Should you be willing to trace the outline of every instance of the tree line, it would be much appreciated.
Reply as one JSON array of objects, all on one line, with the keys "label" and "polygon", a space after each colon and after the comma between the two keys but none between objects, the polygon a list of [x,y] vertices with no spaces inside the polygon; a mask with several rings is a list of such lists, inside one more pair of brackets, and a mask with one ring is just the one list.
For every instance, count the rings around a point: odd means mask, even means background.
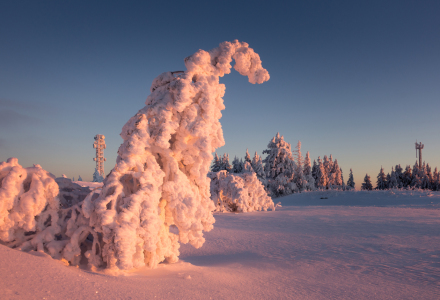
[{"label": "tree line", "polygon": [[262,153],[268,155],[263,159],[256,151],[252,159],[247,149],[244,159],[235,157],[230,165],[229,160],[229,154],[225,153],[220,157],[215,153],[214,160],[211,167],[211,172],[217,172],[223,170],[233,173],[255,172],[258,178],[263,184],[266,190],[273,197],[278,197],[298,192],[328,189],[350,190],[355,188],[355,183],[353,177],[353,173],[351,169],[347,183],[344,182],[342,169],[339,166],[337,159],[333,160],[332,154],[329,158],[326,154],[323,159],[319,158],[313,161],[312,167],[309,151],[304,158],[301,152],[301,142],[299,141],[294,151],[295,156],[292,154],[291,145],[283,139],[285,138],[278,133],[268,144],[267,148]]}]

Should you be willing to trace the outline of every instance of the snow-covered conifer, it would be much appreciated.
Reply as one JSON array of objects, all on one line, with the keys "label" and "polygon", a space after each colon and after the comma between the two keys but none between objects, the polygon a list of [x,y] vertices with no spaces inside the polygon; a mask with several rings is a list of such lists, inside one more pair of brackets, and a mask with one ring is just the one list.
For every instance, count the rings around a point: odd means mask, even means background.
[{"label": "snow-covered conifer", "polygon": [[395,166],[395,174],[398,188],[402,188],[403,186],[403,170],[400,164]]},{"label": "snow-covered conifer", "polygon": [[221,170],[226,170],[224,171],[230,172],[232,171],[232,167],[230,163],[229,162],[229,155],[228,153],[224,153],[222,158],[221,161]]},{"label": "snow-covered conifer", "polygon": [[264,169],[261,157],[255,151],[255,154],[252,160],[251,164],[253,169],[256,174],[258,179],[263,182],[264,182],[266,176],[265,175]]},{"label": "snow-covered conifer", "polygon": [[386,176],[384,172],[382,165],[379,173],[377,177],[376,189],[381,190],[387,189],[386,188]]},{"label": "snow-covered conifer", "polygon": [[410,186],[413,188],[420,188],[421,184],[421,171],[417,161],[416,161],[413,167],[412,173]]},{"label": "snow-covered conifer", "polygon": [[397,188],[399,187],[396,176],[396,172],[395,172],[393,167],[392,166],[392,170],[390,176],[390,177],[387,183],[389,189]]},{"label": "snow-covered conifer", "polygon": [[318,165],[319,171],[318,175],[319,177],[318,179],[320,188],[327,189],[328,187],[328,181],[327,172],[324,164],[321,160],[319,156],[318,158]]},{"label": "snow-covered conifer", "polygon": [[440,189],[440,175],[438,171],[437,167],[436,167],[433,174],[433,182],[431,188],[434,191],[439,191]]},{"label": "snow-covered conifer", "polygon": [[222,166],[222,161],[218,156],[216,152],[215,154],[213,164],[212,163],[211,170],[213,172],[217,172],[221,170]]},{"label": "snow-covered conifer", "polygon": [[315,190],[315,180],[312,174],[310,155],[308,151],[304,160],[303,172],[305,179],[307,182],[307,190]]},{"label": "snow-covered conifer", "polygon": [[92,182],[103,182],[104,179],[100,174],[96,168],[95,167],[95,171],[93,175],[93,179]]},{"label": "snow-covered conifer", "polygon": [[78,181],[83,181],[80,175],[79,174],[77,182]]},{"label": "snow-covered conifer", "polygon": [[285,139],[277,133],[277,134],[268,144],[268,149],[264,150],[262,154],[268,154],[264,160],[265,166],[264,166],[268,188],[272,196],[276,197],[293,193],[297,189],[295,184],[293,181],[294,176],[295,164],[292,154],[290,144],[283,140]]},{"label": "snow-covered conifer", "polygon": [[244,163],[247,162],[249,162],[251,165],[252,161],[250,157],[250,155],[247,148],[246,150],[245,159]]},{"label": "snow-covered conifer", "polygon": [[405,188],[409,188],[411,184],[412,178],[412,171],[410,165],[407,165],[403,174],[402,175],[402,187]]},{"label": "snow-covered conifer", "polygon": [[329,183],[329,187],[338,189],[342,189],[342,185],[341,168],[339,167],[337,159],[335,159],[335,161],[331,164],[332,168],[330,177],[331,175],[331,180],[328,180],[331,182],[331,186]]},{"label": "snow-covered conifer", "polygon": [[352,169],[350,169],[349,178],[347,181],[347,188],[351,189],[355,189],[355,185]]},{"label": "snow-covered conifer", "polygon": [[364,178],[364,183],[363,181],[361,189],[364,190],[372,190],[373,188],[373,186],[372,186],[370,177],[367,173],[366,176]]},{"label": "snow-covered conifer", "polygon": [[342,184],[342,190],[344,191],[346,190],[346,186],[343,176],[343,172],[341,167],[340,169],[341,178]]},{"label": "snow-covered conifer", "polygon": [[236,156],[235,157],[232,163],[232,172],[235,173],[242,173],[244,168],[243,161],[238,159]]}]

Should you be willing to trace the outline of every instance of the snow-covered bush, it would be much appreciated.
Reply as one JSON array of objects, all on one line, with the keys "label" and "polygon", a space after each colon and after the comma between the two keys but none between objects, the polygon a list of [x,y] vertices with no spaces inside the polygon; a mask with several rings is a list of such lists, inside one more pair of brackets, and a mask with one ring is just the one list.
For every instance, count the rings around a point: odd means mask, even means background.
[{"label": "snow-covered bush", "polygon": [[0,240],[4,243],[13,247],[17,247],[22,245],[27,242],[31,243],[39,250],[44,250],[43,243],[54,239],[54,236],[58,230],[57,225],[59,202],[57,197],[58,193],[58,186],[53,177],[39,165],[35,165],[29,168],[24,168],[18,164],[17,158],[11,158],[4,162],[0,163]]},{"label": "snow-covered bush", "polygon": [[58,184],[59,190],[59,194],[58,196],[61,209],[62,208],[66,208],[71,207],[82,202],[85,198],[91,191],[89,187],[83,187],[73,182],[67,178],[60,177],[55,179],[56,183]]},{"label": "snow-covered bush", "polygon": [[[271,198],[267,194],[261,182],[257,177],[256,172],[246,172],[237,174],[229,173],[225,170],[217,172],[212,172],[208,173],[208,176],[211,180],[210,191],[211,189],[211,196],[215,206],[216,211],[223,212],[238,212],[267,211],[268,209],[275,210],[274,204]],[[245,165],[250,165],[247,161]]]}]

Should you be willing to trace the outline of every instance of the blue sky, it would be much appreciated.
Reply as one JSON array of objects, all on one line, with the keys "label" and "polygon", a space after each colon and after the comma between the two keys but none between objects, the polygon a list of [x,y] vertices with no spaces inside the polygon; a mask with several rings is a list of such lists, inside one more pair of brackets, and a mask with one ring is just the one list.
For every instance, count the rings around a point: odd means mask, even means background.
[{"label": "blue sky", "polygon": [[100,133],[106,136],[106,173],[114,166],[117,149],[122,141],[119,134],[124,123],[143,106],[153,79],[162,72],[184,70],[183,59],[199,49],[210,50],[223,41],[239,40],[247,42],[260,56],[272,79],[261,85],[253,85],[235,72],[220,79],[226,84],[225,109],[221,120],[226,144],[216,152],[243,157],[247,147],[252,156],[256,150],[260,155],[277,131],[294,147],[300,139],[303,153],[310,151],[312,160],[330,154],[339,161],[346,179],[352,167],[358,188],[366,172],[375,179],[382,165],[388,173],[394,164],[413,165],[416,160],[414,146],[416,139],[425,143],[423,155],[425,161],[440,168],[440,54],[440,1],[138,1],[0,1],[0,162],[15,156],[24,167],[39,164],[54,174],[91,180],[94,169],[93,136]]}]

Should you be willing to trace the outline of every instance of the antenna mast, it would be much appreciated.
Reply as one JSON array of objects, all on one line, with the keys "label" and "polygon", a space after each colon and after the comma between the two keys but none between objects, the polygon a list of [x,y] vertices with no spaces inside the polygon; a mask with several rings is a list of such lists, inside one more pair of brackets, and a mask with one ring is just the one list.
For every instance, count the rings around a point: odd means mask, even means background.
[{"label": "antenna mast", "polygon": [[104,158],[104,150],[106,147],[105,140],[105,136],[103,135],[98,134],[94,137],[95,141],[92,148],[96,148],[96,157],[92,159],[97,162],[96,163],[96,168],[99,173],[103,178],[105,177],[104,168],[104,163],[106,160],[106,158]]},{"label": "antenna mast", "polygon": [[417,150],[419,150],[419,168],[421,167],[422,163],[422,150],[424,147],[424,143],[423,145],[420,141],[420,143],[417,143],[417,140],[415,144],[416,154],[416,159],[417,157]]}]

